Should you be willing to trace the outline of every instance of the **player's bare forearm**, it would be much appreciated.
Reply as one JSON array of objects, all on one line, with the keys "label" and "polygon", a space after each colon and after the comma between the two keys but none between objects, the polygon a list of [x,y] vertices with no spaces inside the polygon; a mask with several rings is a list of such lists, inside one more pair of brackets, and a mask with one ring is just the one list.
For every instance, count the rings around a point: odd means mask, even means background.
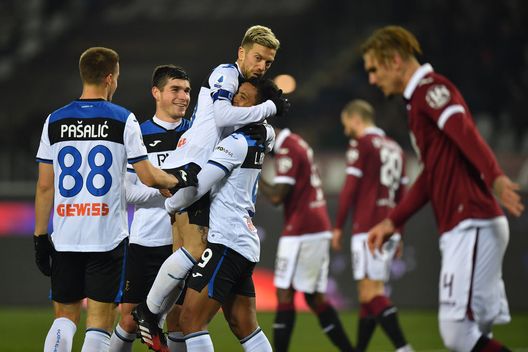
[{"label": "player's bare forearm", "polygon": [[39,177],[37,182],[35,200],[35,227],[34,234],[39,235],[47,233],[49,218],[53,206],[54,196],[54,173],[52,164],[40,163],[39,166]]},{"label": "player's bare forearm", "polygon": [[167,173],[162,170],[155,167],[147,160],[143,160],[133,164],[134,169],[141,182],[147,186],[156,188],[161,189],[170,189],[174,187],[178,184],[176,177]]},{"label": "player's bare forearm", "polygon": [[291,190],[291,186],[287,184],[275,184],[273,185],[269,183],[261,178],[259,181],[259,189],[261,193],[274,205],[279,205],[283,203],[286,197]]}]

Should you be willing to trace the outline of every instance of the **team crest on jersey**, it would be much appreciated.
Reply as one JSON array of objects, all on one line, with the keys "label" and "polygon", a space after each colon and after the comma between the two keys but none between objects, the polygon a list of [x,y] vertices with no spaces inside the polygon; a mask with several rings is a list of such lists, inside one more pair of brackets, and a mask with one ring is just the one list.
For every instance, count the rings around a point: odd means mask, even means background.
[{"label": "team crest on jersey", "polygon": [[357,160],[359,156],[359,152],[357,149],[353,148],[352,148],[348,150],[346,155],[348,163],[352,164],[353,163]]},{"label": "team crest on jersey", "polygon": [[289,157],[282,157],[278,159],[277,160],[277,169],[278,173],[282,173],[280,174],[286,173],[292,168],[293,164],[292,159]]},{"label": "team crest on jersey", "polygon": [[186,144],[187,140],[186,142],[186,138],[180,138],[180,140],[178,142],[177,147],[181,147]]},{"label": "team crest on jersey", "polygon": [[439,85],[435,85],[431,87],[427,90],[426,97],[426,101],[429,106],[434,109],[438,109],[444,107],[448,103],[451,98],[451,94],[445,85],[441,84]]}]

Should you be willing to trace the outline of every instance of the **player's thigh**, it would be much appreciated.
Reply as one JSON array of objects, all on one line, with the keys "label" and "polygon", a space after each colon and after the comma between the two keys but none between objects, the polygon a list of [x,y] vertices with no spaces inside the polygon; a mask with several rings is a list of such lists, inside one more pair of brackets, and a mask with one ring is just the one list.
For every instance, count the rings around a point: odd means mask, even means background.
[{"label": "player's thigh", "polygon": [[182,240],[180,241],[187,251],[197,260],[199,259],[207,244],[207,238],[208,228],[204,226],[199,225],[190,223],[188,213],[184,212],[176,215],[175,219],[178,233]]},{"label": "player's thigh", "polygon": [[400,242],[401,237],[399,234],[395,234],[390,237],[388,241],[383,244],[382,251],[377,251],[373,254],[369,251],[367,243],[367,233],[362,233],[360,234],[353,234],[351,242],[351,254],[354,279],[357,280],[368,279],[385,282],[390,278],[390,267]]},{"label": "player's thigh", "polygon": [[117,316],[117,304],[113,303],[103,302],[96,301],[88,298],[87,303],[87,312],[86,325],[87,329],[92,328],[102,329],[110,332],[113,328],[115,320]]},{"label": "player's thigh", "polygon": [[330,232],[327,236],[319,235],[305,235],[303,237],[296,261],[297,261],[293,276],[292,283],[293,288],[298,291],[310,294],[317,292],[325,293],[327,287],[330,256]]},{"label": "player's thigh", "polygon": [[123,240],[117,247],[110,251],[104,252],[91,252],[86,262],[85,277],[85,289],[86,297],[94,301],[109,303],[119,303],[123,292],[125,272],[124,263],[125,254],[127,246],[126,240]]},{"label": "player's thigh", "polygon": [[170,245],[155,247],[148,247],[136,244],[129,244],[126,262],[125,286],[123,290],[122,303],[139,303],[145,300],[150,289],[162,264],[172,253],[172,246]]},{"label": "player's thigh", "polygon": [[225,318],[236,337],[240,340],[249,335],[256,330],[258,326],[256,310],[256,301],[255,297],[250,297],[242,295],[232,295],[222,306]]}]

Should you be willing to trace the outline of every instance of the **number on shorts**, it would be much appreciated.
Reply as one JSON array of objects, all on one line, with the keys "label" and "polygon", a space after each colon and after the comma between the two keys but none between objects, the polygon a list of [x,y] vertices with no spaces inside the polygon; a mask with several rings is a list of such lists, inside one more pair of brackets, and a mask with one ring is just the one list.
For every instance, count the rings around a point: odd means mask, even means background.
[{"label": "number on shorts", "polygon": [[[87,161],[91,171],[87,174],[86,186],[91,195],[98,196],[103,196],[110,190],[112,183],[112,178],[109,169],[112,164],[113,160],[111,151],[105,145],[97,145],[91,149],[88,154]],[[83,186],[83,177],[79,170],[82,164],[83,160],[82,156],[78,149],[72,146],[66,146],[59,151],[58,156],[58,161],[61,171],[59,178],[59,192],[64,197],[74,197],[80,192]],[[71,188],[67,189],[63,183],[67,175],[74,179],[74,183]],[[94,181],[95,175],[100,175],[104,180],[104,184],[99,188],[95,186]],[[96,158],[99,153],[105,158],[101,165],[97,165]],[[72,160],[70,165],[66,164],[66,156],[70,156]]]},{"label": "number on shorts", "polygon": [[454,279],[454,274],[452,273],[444,273],[442,277],[442,288],[445,289],[447,288],[449,291],[448,297],[450,298],[452,295]]},{"label": "number on shorts", "polygon": [[213,254],[211,249],[210,248],[206,248],[202,254],[201,258],[201,262],[198,263],[198,266],[202,268],[205,267],[212,257]]}]

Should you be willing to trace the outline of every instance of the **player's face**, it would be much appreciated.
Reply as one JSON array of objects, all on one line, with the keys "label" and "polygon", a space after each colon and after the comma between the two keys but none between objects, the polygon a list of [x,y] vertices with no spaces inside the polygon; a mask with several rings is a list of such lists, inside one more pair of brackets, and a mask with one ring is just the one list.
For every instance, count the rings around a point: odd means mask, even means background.
[{"label": "player's face", "polygon": [[344,128],[344,132],[345,136],[352,138],[357,138],[358,135],[357,130],[358,118],[357,114],[353,113],[352,114],[342,113],[341,116],[341,121]]},{"label": "player's face", "polygon": [[253,106],[257,104],[257,97],[258,93],[256,87],[250,83],[245,82],[240,85],[238,90],[233,99],[233,105],[239,107],[248,107]]},{"label": "player's face", "polygon": [[116,71],[114,74],[110,75],[109,90],[108,89],[107,101],[111,101],[114,94],[117,88],[118,84],[118,80],[120,72],[119,63],[117,63],[116,67]]},{"label": "player's face", "polygon": [[386,63],[382,63],[374,56],[372,52],[368,52],[363,55],[365,71],[368,73],[369,83],[378,87],[383,92],[385,96],[390,96],[396,94],[400,94],[403,92],[402,85],[399,78],[399,72],[396,66],[392,60],[390,60]]},{"label": "player's face", "polygon": [[179,79],[169,79],[165,85],[163,86],[161,90],[156,87],[153,87],[153,94],[156,100],[157,109],[155,114],[160,118],[167,118],[175,120],[182,118],[185,114],[190,102],[190,93],[191,89],[189,80]]},{"label": "player's face", "polygon": [[250,47],[245,48],[240,46],[238,56],[238,63],[245,78],[253,78],[262,77],[270,67],[274,60],[276,54],[276,50],[255,43]]}]

